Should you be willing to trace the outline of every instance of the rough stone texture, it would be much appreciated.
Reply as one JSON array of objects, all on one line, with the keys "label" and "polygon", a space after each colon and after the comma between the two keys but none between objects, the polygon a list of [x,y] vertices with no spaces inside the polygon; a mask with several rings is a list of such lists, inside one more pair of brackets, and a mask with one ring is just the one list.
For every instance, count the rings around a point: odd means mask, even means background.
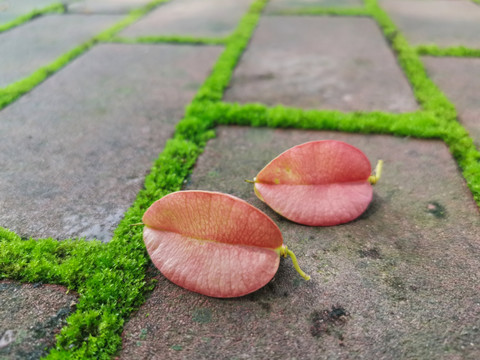
[{"label": "rough stone texture", "polygon": [[225,100],[245,103],[252,102],[261,102],[269,105],[282,104],[296,107],[345,110],[383,110],[395,112],[416,110],[417,106],[410,88],[393,55],[374,21],[366,18],[349,18],[269,16],[262,18],[250,44],[234,72],[233,79],[225,95]]},{"label": "rough stone texture", "polygon": [[266,8],[266,12],[269,13],[275,12],[281,10],[288,10],[292,9],[326,7],[330,8],[341,7],[363,7],[363,1],[359,0],[270,0]]},{"label": "rough stone texture", "polygon": [[163,35],[175,35],[205,37],[225,36],[230,34],[236,27],[241,18],[247,10],[252,0],[175,0],[162,5],[145,17],[122,32],[119,36],[132,37]]},{"label": "rough stone texture", "polygon": [[469,132],[477,145],[480,149],[480,84],[478,80],[480,77],[480,59],[458,58],[444,58],[424,57],[422,59],[426,66],[428,74],[447,95],[455,105],[461,122]]},{"label": "rough stone texture", "polygon": [[167,140],[173,135],[174,126],[182,117],[184,106],[189,103],[221,51],[221,47],[207,47],[160,45],[135,45],[110,44],[97,46],[18,101],[0,112],[0,226],[9,228],[23,236],[64,238],[78,236],[108,240],[123,214],[131,205],[142,185],[145,176]]},{"label": "rough stone texture", "polygon": [[0,88],[19,80],[29,75],[40,67],[47,65],[63,54],[88,40],[96,34],[112,25],[119,20],[121,16],[105,15],[86,16],[78,15],[48,15],[33,20],[23,25],[0,34],[0,48],[2,52],[0,59]]},{"label": "rough stone texture", "polygon": [[447,0],[425,1],[410,1],[388,0],[381,2],[381,6],[386,10],[396,24],[412,45],[428,44],[432,43],[442,46],[457,46],[462,45],[475,48],[480,48],[480,7],[476,4],[470,1],[457,1]]},{"label": "rough stone texture", "polygon": [[[375,135],[353,135],[330,132],[311,132],[229,127],[221,127],[199,160],[187,188],[221,191],[241,197],[265,212],[280,226],[286,244],[295,252],[303,269],[313,277],[306,283],[295,271],[290,260],[282,260],[279,271],[272,282],[259,291],[241,298],[225,300],[210,298],[186,291],[157,274],[158,284],[152,295],[124,329],[124,343],[120,359],[419,359],[478,359],[480,355],[480,302],[478,269],[480,265],[479,212],[447,148],[442,142],[407,139]],[[341,226],[319,228],[297,225],[281,218],[255,197],[251,184],[244,183],[244,179],[251,179],[274,157],[291,146],[317,139],[336,139],[346,141],[362,149],[374,164],[380,158],[385,160],[384,175],[374,189],[374,199],[368,210],[357,220]]]},{"label": "rough stone texture", "polygon": [[73,293],[66,294],[67,289],[60,286],[36,284],[23,284],[1,281],[0,286],[0,359],[19,360],[32,360],[37,359],[48,354],[48,349],[56,344],[55,336],[64,324],[67,317],[73,310],[78,296]]},{"label": "rough stone texture", "polygon": [[81,13],[88,14],[95,13],[118,14],[125,14],[129,12],[134,9],[139,8],[151,2],[150,0],[87,0],[71,3],[73,4],[68,5],[67,10],[70,13]]}]

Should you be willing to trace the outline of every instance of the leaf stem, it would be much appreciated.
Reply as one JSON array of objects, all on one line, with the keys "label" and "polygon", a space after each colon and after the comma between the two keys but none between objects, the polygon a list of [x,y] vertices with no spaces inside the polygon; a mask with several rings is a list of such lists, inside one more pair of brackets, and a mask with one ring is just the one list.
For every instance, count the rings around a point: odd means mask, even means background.
[{"label": "leaf stem", "polygon": [[298,263],[297,259],[295,255],[292,251],[287,248],[287,246],[283,245],[284,246],[280,247],[280,256],[287,257],[287,255],[291,257],[294,267],[297,271],[306,281],[310,280],[310,276],[304,273],[299,266]]},{"label": "leaf stem", "polygon": [[255,181],[250,180],[248,179],[243,180],[248,183],[255,184]]},{"label": "leaf stem", "polygon": [[381,177],[382,170],[383,166],[383,160],[379,160],[374,171],[375,173],[375,175],[371,175],[368,179],[369,182],[373,185],[374,185],[378,182]]},{"label": "leaf stem", "polygon": [[139,223],[130,224],[129,226],[133,227],[134,226],[138,226],[145,225],[141,222]]}]

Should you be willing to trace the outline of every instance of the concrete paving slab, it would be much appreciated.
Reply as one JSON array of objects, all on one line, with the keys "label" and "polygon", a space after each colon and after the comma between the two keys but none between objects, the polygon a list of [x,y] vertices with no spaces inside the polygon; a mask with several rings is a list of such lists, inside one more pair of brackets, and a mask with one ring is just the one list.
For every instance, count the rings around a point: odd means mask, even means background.
[{"label": "concrete paving slab", "polygon": [[224,100],[243,103],[260,102],[270,105],[282,104],[296,107],[326,109],[336,109],[348,111],[365,110],[383,110],[393,112],[413,111],[417,108],[411,89],[378,27],[373,20],[365,18],[313,17],[301,16],[269,16],[261,19],[249,45],[234,73],[231,83],[225,94]]},{"label": "concrete paving slab", "polygon": [[2,25],[6,23],[8,23],[16,19],[19,16],[16,14],[8,13],[4,13],[0,12],[0,25]]},{"label": "concrete paving slab", "polygon": [[348,7],[363,7],[363,1],[359,0],[270,0],[265,9],[266,13],[272,13],[278,11],[284,10],[297,9],[324,7],[332,8],[341,7],[341,8]]},{"label": "concrete paving slab", "polygon": [[470,1],[435,0],[435,1],[411,1],[387,0],[381,2],[381,6],[386,10],[396,24],[412,45],[429,44],[436,44],[444,47],[461,45],[476,48],[480,48],[480,7],[476,4]]},{"label": "concrete paving slab", "polygon": [[163,35],[177,35],[199,37],[220,37],[229,35],[236,27],[240,19],[247,11],[252,0],[175,0],[162,5],[141,20],[122,31],[119,36],[129,37],[133,37]]},{"label": "concrete paving slab", "polygon": [[[479,211],[446,146],[441,142],[372,135],[360,135],[326,132],[273,130],[261,128],[221,127],[198,161],[187,188],[221,191],[241,197],[271,216],[281,229],[286,243],[296,254],[302,269],[313,277],[306,283],[294,270],[290,260],[281,260],[279,271],[273,280],[261,290],[241,298],[225,300],[205,297],[185,290],[173,284],[157,273],[158,283],[151,296],[125,327],[123,349],[119,359],[412,359],[477,359],[480,355],[480,302],[478,269],[480,265]],[[373,164],[380,158],[385,160],[384,175],[374,189],[374,199],[368,210],[356,221],[336,227],[309,227],[295,224],[283,219],[257,199],[250,184],[245,183],[243,179],[251,179],[274,157],[289,147],[308,141],[320,139],[335,139],[348,142],[364,151]]]},{"label": "concrete paving slab", "polygon": [[79,1],[72,3],[67,6],[67,13],[99,14],[126,14],[132,10],[146,5],[152,1],[148,0],[88,0],[84,1]]},{"label": "concrete paving slab", "polygon": [[0,34],[0,48],[2,52],[0,59],[0,88],[4,87],[29,75],[40,67],[48,64],[63,54],[88,40],[101,31],[109,27],[122,18],[121,16],[107,15],[84,16],[80,15],[48,15],[33,20],[23,25]]},{"label": "concrete paving slab", "polygon": [[459,118],[461,122],[469,132],[474,140],[478,148],[480,148],[480,84],[478,80],[480,77],[480,59],[460,58],[447,58],[423,57],[422,59],[426,66],[428,74],[439,87],[446,93],[449,98],[456,106]]},{"label": "concrete paving slab", "polygon": [[114,229],[141,189],[146,174],[167,140],[172,136],[175,124],[182,118],[184,107],[189,103],[209,72],[221,51],[221,47],[205,46],[141,45],[106,44],[95,47],[16,102],[0,112],[0,226],[11,229],[22,236],[66,238],[76,236],[109,240]]},{"label": "concrete paving slab", "polygon": [[66,293],[67,289],[61,286],[36,284],[20,284],[12,282],[0,281],[0,359],[6,359],[13,360],[38,359],[48,354],[49,350],[56,342],[55,336],[66,323],[65,320],[74,309],[78,296],[72,292]]}]

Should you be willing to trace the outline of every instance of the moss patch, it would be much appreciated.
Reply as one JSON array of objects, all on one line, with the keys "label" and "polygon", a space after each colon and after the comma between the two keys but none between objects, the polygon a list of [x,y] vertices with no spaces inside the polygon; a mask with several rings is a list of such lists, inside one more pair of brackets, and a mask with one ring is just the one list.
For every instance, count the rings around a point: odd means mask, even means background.
[{"label": "moss patch", "polygon": [[341,8],[309,7],[311,8],[288,9],[276,11],[271,14],[274,15],[308,15],[317,15],[340,16],[368,16],[370,15],[369,11],[365,8]]},{"label": "moss patch", "polygon": [[480,49],[474,49],[463,46],[449,47],[443,48],[436,45],[423,45],[415,47],[415,51],[420,55],[438,56],[438,57],[442,56],[447,57],[480,57]]},{"label": "moss patch", "polygon": [[4,24],[0,24],[0,33],[10,29],[27,22],[34,18],[45,14],[52,13],[65,13],[65,6],[61,3],[55,3],[51,5],[39,10],[34,10],[26,14],[22,15],[18,17],[12,21]]},{"label": "moss patch", "polygon": [[107,41],[109,42],[131,44],[145,43],[147,44],[168,43],[182,44],[205,45],[223,45],[227,43],[228,39],[226,38],[199,38],[187,36],[145,36],[141,37],[131,38],[119,37],[115,37]]}]

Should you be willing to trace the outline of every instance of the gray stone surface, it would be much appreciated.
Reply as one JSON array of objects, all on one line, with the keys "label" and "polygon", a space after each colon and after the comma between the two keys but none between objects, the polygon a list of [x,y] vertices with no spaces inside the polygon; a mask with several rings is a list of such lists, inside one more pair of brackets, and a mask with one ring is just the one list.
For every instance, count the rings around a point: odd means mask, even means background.
[{"label": "gray stone surface", "polygon": [[230,85],[225,94],[225,100],[245,103],[260,102],[270,105],[282,104],[295,107],[343,110],[347,111],[364,110],[381,110],[393,112],[413,111],[417,108],[412,92],[391,51],[374,21],[366,18],[315,17],[297,16],[270,16],[262,18],[245,53],[235,71]]},{"label": "gray stone surface", "polygon": [[121,18],[121,16],[107,15],[84,16],[80,15],[48,15],[33,20],[23,25],[0,34],[0,47],[2,54],[0,58],[0,88],[19,80],[29,75],[40,67],[47,65],[63,54],[88,40],[101,31],[111,26]]},{"label": "gray stone surface", "polygon": [[252,0],[175,0],[162,5],[145,17],[120,33],[120,36],[131,37],[162,35],[177,35],[199,37],[216,37],[229,35],[236,27],[240,19],[246,12]]},{"label": "gray stone surface", "polygon": [[60,286],[36,284],[24,284],[2,281],[0,285],[0,359],[19,360],[32,360],[37,359],[48,354],[49,349],[56,344],[55,336],[65,324],[65,319],[74,309],[77,299],[77,295],[71,292],[66,295],[67,289]]},{"label": "gray stone surface", "polygon": [[413,1],[387,0],[381,2],[381,6],[385,9],[399,28],[412,45],[429,44],[436,44],[443,47],[463,45],[469,47],[480,48],[480,7],[471,1],[458,1],[446,0],[424,1]]},{"label": "gray stone surface", "polygon": [[460,121],[470,133],[478,148],[480,147],[480,59],[462,58],[444,58],[424,57],[422,59],[426,66],[428,74],[433,80],[447,95],[451,101],[455,104]]},{"label": "gray stone surface", "polygon": [[17,14],[5,13],[0,12],[0,25],[2,25],[6,23],[8,23],[14,20],[19,16],[15,15]]},{"label": "gray stone surface", "polygon": [[100,13],[109,14],[126,14],[132,10],[146,5],[152,1],[148,0],[87,0],[83,1],[79,1],[71,3],[67,7],[67,12],[71,13],[96,14]]},{"label": "gray stone surface", "polygon": [[[122,359],[429,359],[480,359],[480,302],[478,269],[480,265],[479,212],[447,148],[442,142],[373,135],[355,135],[330,132],[294,131],[230,127],[221,127],[198,161],[187,188],[221,191],[243,198],[269,215],[280,226],[286,244],[295,252],[304,271],[313,277],[307,283],[296,273],[289,259],[282,260],[275,279],[258,291],[241,298],[225,300],[205,297],[185,290],[171,283],[157,273],[158,284],[152,295],[125,327]],[[334,139],[346,141],[364,151],[374,165],[380,157],[385,160],[383,177],[374,188],[374,198],[368,210],[356,221],[336,227],[310,227],[298,225],[283,219],[257,199],[250,184],[245,183],[243,179],[252,179],[273,157],[290,147],[309,140]]]},{"label": "gray stone surface", "polygon": [[270,13],[282,10],[299,9],[323,7],[333,8],[340,7],[342,8],[347,7],[363,7],[363,0],[270,0],[266,8],[266,12]]},{"label": "gray stone surface", "polygon": [[107,240],[125,212],[131,205],[142,185],[145,176],[167,140],[173,135],[174,126],[182,117],[184,106],[188,104],[210,70],[222,48],[189,46],[108,44],[98,46],[79,58],[31,92],[0,112],[0,226],[10,229],[23,236],[63,238],[77,236]]}]

